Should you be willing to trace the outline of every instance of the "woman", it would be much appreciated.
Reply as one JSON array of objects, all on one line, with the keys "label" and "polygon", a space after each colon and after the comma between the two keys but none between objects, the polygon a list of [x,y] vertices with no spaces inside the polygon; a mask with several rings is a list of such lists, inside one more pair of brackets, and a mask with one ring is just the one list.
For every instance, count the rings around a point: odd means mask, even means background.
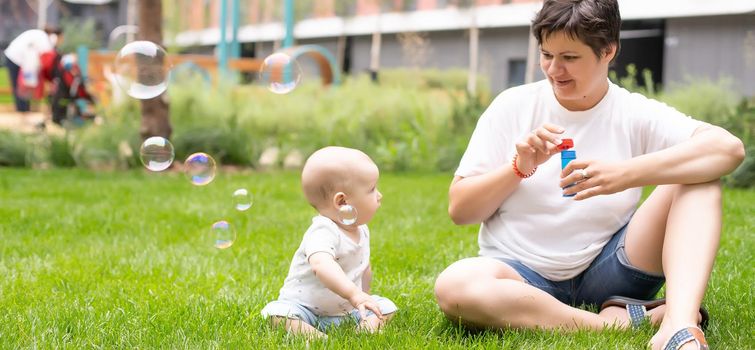
[{"label": "woman", "polygon": [[[540,64],[546,80],[503,91],[481,117],[449,189],[449,213],[455,224],[482,224],[479,235],[480,257],[464,259],[449,266],[436,280],[435,291],[440,308],[449,318],[472,327],[590,329],[637,325],[646,318],[661,327],[650,341],[654,349],[707,348],[705,338],[698,324],[708,318],[701,304],[717,250],[721,229],[721,190],[718,178],[734,170],[744,159],[743,143],[724,129],[689,118],[670,107],[618,87],[607,80],[608,68],[618,53],[621,20],[616,0],[546,0],[533,22],[532,30],[541,48]],[[563,138],[572,138],[578,157],[563,169],[557,156]],[[659,185],[638,209],[642,186]],[[604,305],[598,314],[574,307],[584,304]],[[666,282],[666,300],[649,300]]]}]

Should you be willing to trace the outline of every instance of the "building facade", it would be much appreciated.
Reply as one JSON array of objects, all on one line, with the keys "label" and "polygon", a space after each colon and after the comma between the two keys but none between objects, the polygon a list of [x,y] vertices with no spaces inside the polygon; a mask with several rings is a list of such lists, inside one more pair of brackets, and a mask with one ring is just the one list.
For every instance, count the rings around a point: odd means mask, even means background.
[{"label": "building facade", "polygon": [[[345,73],[358,73],[370,69],[373,33],[381,32],[380,68],[408,67],[447,68],[469,68],[470,28],[476,27],[479,33],[478,73],[488,77],[494,92],[523,83],[529,44],[529,23],[540,6],[540,1],[518,0],[315,0],[311,1],[295,1],[296,21],[294,35],[297,44],[318,44],[330,49],[339,59]],[[620,4],[623,20],[621,53],[614,67],[621,77],[628,63],[651,70],[655,82],[664,85],[683,83],[687,78],[731,79],[736,89],[746,96],[755,96],[755,2],[747,0],[710,1],[688,0],[621,0]],[[263,57],[278,48],[285,34],[282,22],[282,1],[266,0],[248,0],[242,8],[239,38],[244,45],[243,56]],[[192,16],[176,37],[176,43],[182,46],[207,51],[219,41],[219,0],[185,0]],[[543,77],[539,70],[536,77]]]}]

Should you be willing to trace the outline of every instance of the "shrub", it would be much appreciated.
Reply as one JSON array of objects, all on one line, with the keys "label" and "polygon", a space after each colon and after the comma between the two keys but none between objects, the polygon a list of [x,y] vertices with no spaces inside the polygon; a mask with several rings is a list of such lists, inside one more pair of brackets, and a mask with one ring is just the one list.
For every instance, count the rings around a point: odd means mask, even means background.
[{"label": "shrub", "polygon": [[724,128],[742,140],[748,150],[746,160],[731,174],[724,178],[724,184],[735,187],[750,187],[754,185],[755,169],[755,145],[753,145],[753,135],[755,135],[755,104],[752,100],[742,99],[732,86],[731,81],[724,79],[716,82],[699,79],[689,79],[687,84],[675,86],[662,94],[659,99],[678,109],[678,110],[695,118]]},{"label": "shrub", "polygon": [[672,85],[660,93],[654,90],[649,70],[642,70],[643,79],[642,84],[638,83],[636,66],[629,64],[627,68],[627,76],[619,78],[614,71],[610,72],[611,80],[630,91],[641,93],[650,98],[654,98],[667,104],[686,114],[695,118],[724,128],[742,140],[747,150],[747,158],[734,172],[724,178],[724,183],[730,186],[739,187],[748,187],[755,186],[755,130],[755,100],[743,98],[733,87],[730,79],[723,79],[716,81],[688,78],[685,83]]},{"label": "shrub", "polygon": [[73,157],[73,148],[71,142],[67,136],[51,136],[49,140],[50,142],[49,159],[51,164],[58,167],[72,167],[76,165],[76,163]]},{"label": "shrub", "polygon": [[129,118],[130,113],[116,108],[115,110],[125,113],[116,115],[106,113],[105,122],[99,125],[89,123],[80,128],[70,130],[68,136],[72,156],[77,166],[98,170],[105,170],[124,169],[139,164],[138,152],[141,141],[138,134],[137,121]]},{"label": "shrub", "polygon": [[25,166],[30,164],[27,161],[27,154],[30,149],[30,147],[25,138],[21,134],[5,131],[0,131],[0,166]]},{"label": "shrub", "polygon": [[611,70],[609,73],[609,79],[616,84],[632,92],[640,93],[650,98],[654,98],[657,96],[655,86],[652,80],[652,73],[648,68],[641,70],[641,81],[639,81],[638,72],[636,67],[633,63],[626,66],[626,71],[627,75],[623,77],[618,77],[616,71]]},{"label": "shrub", "polygon": [[725,178],[725,183],[734,187],[755,187],[755,99],[744,99],[737,107],[733,116],[727,119],[724,127],[731,131],[742,140],[746,148],[746,157],[743,163],[731,174]]},{"label": "shrub", "polygon": [[481,110],[482,97],[473,98],[458,90],[429,88],[386,83],[374,84],[365,76],[349,78],[341,87],[324,88],[317,83],[303,84],[290,94],[277,96],[258,86],[245,86],[232,89],[222,88],[217,91],[203,91],[179,86],[171,90],[171,118],[174,128],[174,143],[177,154],[182,156],[200,150],[210,153],[223,163],[254,165],[264,149],[274,147],[281,149],[284,155],[295,148],[305,155],[324,145],[339,145],[358,148],[372,155],[382,168],[388,170],[425,170],[448,169],[458,161]]},{"label": "shrub", "polygon": [[735,109],[742,96],[735,91],[730,80],[724,79],[717,81],[713,81],[702,79],[689,79],[683,84],[673,85],[664,90],[662,94],[658,97],[659,100],[696,119],[720,126],[731,124],[730,118],[737,118]]}]

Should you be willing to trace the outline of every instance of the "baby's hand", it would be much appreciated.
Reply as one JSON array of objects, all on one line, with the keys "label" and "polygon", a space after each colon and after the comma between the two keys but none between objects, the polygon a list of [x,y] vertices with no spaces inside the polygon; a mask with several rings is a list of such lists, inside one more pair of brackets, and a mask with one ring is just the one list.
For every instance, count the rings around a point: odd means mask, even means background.
[{"label": "baby's hand", "polygon": [[364,321],[367,317],[366,313],[367,309],[371,311],[380,319],[384,318],[377,304],[370,295],[362,291],[358,291],[347,300],[358,310],[360,316],[360,320]]}]

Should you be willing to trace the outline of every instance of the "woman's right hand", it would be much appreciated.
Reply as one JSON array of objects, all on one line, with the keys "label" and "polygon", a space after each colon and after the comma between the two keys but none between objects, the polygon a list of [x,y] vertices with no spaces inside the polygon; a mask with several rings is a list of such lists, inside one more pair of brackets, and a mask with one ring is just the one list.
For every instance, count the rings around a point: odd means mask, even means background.
[{"label": "woman's right hand", "polygon": [[556,146],[562,143],[558,135],[563,133],[564,129],[557,125],[546,123],[541,126],[531,131],[523,141],[516,143],[517,157],[516,166],[522,173],[526,174],[531,173],[533,169],[546,161],[553,155],[561,151]]}]

